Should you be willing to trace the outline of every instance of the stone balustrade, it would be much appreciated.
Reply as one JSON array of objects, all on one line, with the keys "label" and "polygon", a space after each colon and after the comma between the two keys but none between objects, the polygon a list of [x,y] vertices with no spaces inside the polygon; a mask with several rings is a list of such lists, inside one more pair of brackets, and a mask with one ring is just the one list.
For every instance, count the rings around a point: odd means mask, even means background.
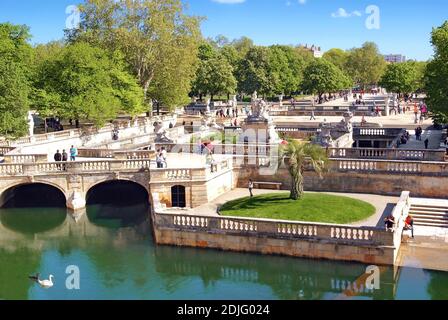
[{"label": "stone balustrade", "polygon": [[2,146],[0,146],[0,156],[4,156],[13,150],[14,150],[14,147]]},{"label": "stone balustrade", "polygon": [[48,160],[48,155],[44,154],[23,154],[25,155],[19,154],[5,154],[4,159],[5,163],[38,163],[47,162]]},{"label": "stone balustrade", "polygon": [[11,164],[0,164],[0,176],[10,176],[33,175],[42,175],[60,173],[89,173],[100,172],[123,171],[136,171],[149,170],[151,166],[151,160],[114,160],[110,161],[92,161],[70,162],[33,163]]},{"label": "stone balustrade", "polygon": [[281,221],[262,219],[254,219],[226,217],[197,216],[193,215],[156,213],[154,223],[156,228],[160,230],[167,229],[173,229],[180,231],[206,232],[208,233],[242,235],[296,240],[297,239],[319,240],[330,241],[343,244],[349,243],[363,245],[394,246],[394,234],[381,228],[367,227],[358,227],[342,225],[285,221]]},{"label": "stone balustrade", "polygon": [[328,151],[328,156],[331,158],[338,158],[361,159],[377,159],[400,160],[409,160],[432,161],[444,161],[444,156],[445,152],[437,150],[418,150],[396,149],[385,149],[363,148],[329,148]]}]

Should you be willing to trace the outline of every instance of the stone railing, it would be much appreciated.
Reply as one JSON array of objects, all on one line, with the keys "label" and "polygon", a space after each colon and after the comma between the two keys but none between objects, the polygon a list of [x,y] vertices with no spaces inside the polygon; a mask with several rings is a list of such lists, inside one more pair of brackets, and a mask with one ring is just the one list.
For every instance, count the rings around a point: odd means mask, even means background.
[{"label": "stone railing", "polygon": [[12,147],[9,147],[7,146],[5,147],[0,147],[0,156],[4,156],[16,148]]},{"label": "stone railing", "polygon": [[4,162],[7,163],[19,163],[17,164],[24,163],[43,163],[48,162],[48,155],[44,154],[27,154],[21,155],[23,154],[8,154],[4,156]]},{"label": "stone railing", "polygon": [[33,175],[51,174],[56,173],[90,173],[99,172],[122,171],[141,171],[150,170],[151,166],[151,160],[115,160],[111,161],[96,161],[74,162],[29,163],[17,164],[0,164],[0,176],[10,176]]},{"label": "stone railing", "polygon": [[155,218],[154,225],[158,230],[171,229],[178,231],[203,232],[220,234],[241,235],[296,240],[300,239],[309,240],[319,240],[330,241],[343,244],[373,245],[378,246],[394,246],[394,234],[386,231],[380,228],[368,227],[358,227],[343,225],[299,222],[261,219],[252,219],[233,217],[221,217],[201,216],[178,214],[155,213]]},{"label": "stone railing", "polygon": [[402,242],[402,236],[405,225],[405,221],[409,213],[411,205],[410,192],[404,191],[401,195],[399,201],[393,210],[392,214],[395,219],[394,240],[394,247],[399,248]]},{"label": "stone railing", "polygon": [[344,172],[352,171],[359,172],[372,172],[396,174],[416,174],[439,175],[448,175],[447,162],[426,162],[404,161],[380,160],[371,160],[349,159],[332,159],[331,164],[331,169],[335,171]]},{"label": "stone railing", "polygon": [[438,150],[418,150],[396,149],[384,149],[362,148],[328,148],[328,157],[333,158],[366,159],[403,160],[439,161],[444,161],[444,156],[445,152]]}]

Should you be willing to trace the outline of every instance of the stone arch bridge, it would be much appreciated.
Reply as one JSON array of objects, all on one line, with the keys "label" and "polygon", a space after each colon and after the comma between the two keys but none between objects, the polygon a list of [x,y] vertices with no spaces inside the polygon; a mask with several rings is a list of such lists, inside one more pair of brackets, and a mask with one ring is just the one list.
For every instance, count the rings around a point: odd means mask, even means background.
[{"label": "stone arch bridge", "polygon": [[16,164],[0,165],[0,205],[6,202],[8,195],[6,191],[21,185],[32,184],[44,184],[57,188],[64,194],[68,208],[75,211],[85,208],[87,193],[95,186],[105,182],[122,180],[136,183],[140,185],[150,194],[149,190],[150,176],[150,160],[123,160],[119,161],[95,161],[64,163],[44,163]]}]

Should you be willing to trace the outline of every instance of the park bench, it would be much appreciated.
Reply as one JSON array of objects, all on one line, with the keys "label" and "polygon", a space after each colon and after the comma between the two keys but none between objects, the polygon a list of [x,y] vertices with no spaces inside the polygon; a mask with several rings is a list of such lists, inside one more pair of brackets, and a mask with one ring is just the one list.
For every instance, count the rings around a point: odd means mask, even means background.
[{"label": "park bench", "polygon": [[266,189],[272,189],[281,190],[282,184],[283,183],[269,182],[253,182],[255,188],[258,189],[262,189],[261,186],[265,186],[269,188]]}]

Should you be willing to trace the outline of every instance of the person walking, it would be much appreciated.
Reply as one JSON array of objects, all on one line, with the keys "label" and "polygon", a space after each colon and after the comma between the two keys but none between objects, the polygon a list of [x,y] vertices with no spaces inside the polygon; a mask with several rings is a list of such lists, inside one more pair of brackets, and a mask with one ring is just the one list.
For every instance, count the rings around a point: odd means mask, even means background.
[{"label": "person walking", "polygon": [[425,145],[425,149],[428,149],[429,147],[429,140],[427,137],[426,140],[424,142]]},{"label": "person walking", "polygon": [[410,230],[412,238],[414,238],[414,221],[412,216],[410,215],[409,214],[405,221],[405,230]]},{"label": "person walking", "polygon": [[70,161],[76,161],[77,153],[77,149],[72,145],[70,149]]},{"label": "person walking", "polygon": [[160,150],[157,150],[156,159],[157,167],[158,169],[163,168],[163,158],[161,153]]},{"label": "person walking", "polygon": [[314,110],[312,110],[311,113],[310,121],[315,120],[316,120]]},{"label": "person walking", "polygon": [[[58,149],[57,151],[54,155],[54,160],[55,162],[61,162],[62,160],[62,155]],[[58,169],[61,169],[61,165],[58,163],[57,166]]]},{"label": "person walking", "polygon": [[250,197],[253,198],[254,194],[253,196],[253,191],[254,185],[252,180],[249,180],[248,189],[249,189]]}]

